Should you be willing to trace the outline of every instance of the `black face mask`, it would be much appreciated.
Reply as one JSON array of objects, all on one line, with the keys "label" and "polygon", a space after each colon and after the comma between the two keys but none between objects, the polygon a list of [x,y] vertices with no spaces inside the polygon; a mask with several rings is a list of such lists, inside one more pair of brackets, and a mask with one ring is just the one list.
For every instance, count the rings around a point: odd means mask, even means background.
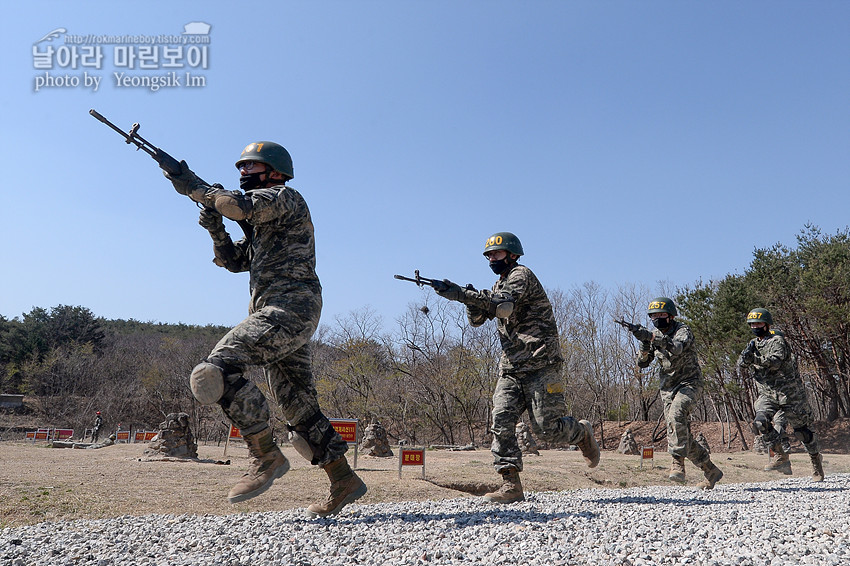
[{"label": "black face mask", "polygon": [[751,327],[751,330],[755,336],[760,338],[766,336],[769,332],[767,328],[765,327]]},{"label": "black face mask", "polygon": [[489,262],[489,267],[495,274],[499,275],[506,271],[508,267],[508,263],[507,258],[502,258],[504,259]]},{"label": "black face mask", "polygon": [[652,320],[654,326],[658,329],[663,331],[669,328],[671,322],[671,318],[657,318]]},{"label": "black face mask", "polygon": [[264,175],[265,171],[258,173],[254,173],[240,176],[240,187],[244,192],[248,192],[260,188],[265,185],[265,181],[260,179],[260,175]]}]

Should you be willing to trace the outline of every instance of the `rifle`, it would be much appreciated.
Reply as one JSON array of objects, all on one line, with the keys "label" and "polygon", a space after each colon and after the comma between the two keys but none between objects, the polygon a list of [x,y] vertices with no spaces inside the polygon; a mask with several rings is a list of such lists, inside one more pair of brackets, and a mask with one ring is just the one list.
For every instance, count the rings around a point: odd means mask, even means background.
[{"label": "rifle", "polygon": [[442,286],[442,280],[433,279],[421,277],[418,269],[414,271],[414,278],[411,278],[396,274],[394,278],[401,280],[408,281],[416,283],[419,287],[423,287],[423,285],[428,285],[435,289],[435,283],[438,286]]},{"label": "rifle", "polygon": [[738,360],[738,366],[740,367],[752,363],[754,356],[756,352],[755,342],[754,340],[750,340],[745,348],[741,353]]},{"label": "rifle", "polygon": [[[396,274],[393,278],[405,281],[414,282],[420,287],[427,285],[437,290],[444,290],[448,287],[444,280],[421,277],[418,269],[414,271],[414,278],[411,278]],[[477,291],[471,283],[466,285],[465,290]]]},{"label": "rifle", "polygon": [[[142,150],[154,159],[162,170],[171,175],[179,175],[182,171],[181,164],[174,158],[162,149],[158,148],[146,140],[137,133],[140,128],[140,123],[134,123],[130,130],[126,133],[94,109],[90,109],[89,114],[112,129],[122,136],[127,144],[132,144],[136,146],[137,151]],[[243,220],[237,222],[240,226],[245,234],[246,238],[250,241],[253,230],[250,224]],[[210,185],[198,177],[198,180],[202,183],[209,186]],[[204,206],[197,203],[200,207],[209,208]]]},{"label": "rifle", "polygon": [[622,316],[620,320],[614,319],[614,322],[622,326],[629,331],[639,340],[646,343],[651,342],[653,337],[652,332],[641,325],[632,323],[626,321]]}]

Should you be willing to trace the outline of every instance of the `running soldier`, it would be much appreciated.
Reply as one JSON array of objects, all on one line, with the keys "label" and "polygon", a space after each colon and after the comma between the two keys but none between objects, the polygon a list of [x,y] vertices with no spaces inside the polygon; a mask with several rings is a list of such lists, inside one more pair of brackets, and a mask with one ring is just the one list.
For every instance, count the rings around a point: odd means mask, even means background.
[{"label": "running soldier", "polygon": [[678,483],[685,483],[685,458],[690,459],[692,463],[703,471],[704,479],[697,486],[710,491],[724,475],[711,461],[709,452],[693,439],[690,428],[690,414],[704,388],[704,381],[698,361],[692,332],[687,325],[674,319],[678,313],[673,301],[666,297],[652,299],[648,306],[648,313],[655,329],[651,331],[640,325],[634,325],[633,335],[641,342],[638,358],[638,366],[646,369],[655,359],[660,363],[659,386],[667,429],[668,451],[672,457],[669,479]]},{"label": "running soldier", "polygon": [[782,413],[782,427],[787,422],[793,428],[795,437],[802,442],[811,459],[813,481],[819,482],[825,479],[817,434],[811,428],[813,419],[805,388],[799,373],[797,360],[783,335],[770,329],[773,322],[771,313],[765,308],[755,308],[747,314],[747,322],[756,337],[750,341],[738,359],[738,367],[751,369],[759,395],[755,403],[755,418],[753,426],[755,434],[762,434],[766,445],[773,449],[774,455],[764,471],[777,471],[786,475],[792,475],[790,458],[777,429],[777,417]]},{"label": "running soldier", "polygon": [[[181,161],[181,174],[168,176],[177,191],[204,206],[199,223],[209,231],[214,243],[215,264],[234,272],[250,271],[250,315],[230,331],[217,344],[207,358],[191,371],[190,388],[200,404],[219,404],[230,421],[242,432],[251,456],[247,473],[231,489],[227,499],[234,504],[260,495],[289,470],[289,463],[273,440],[268,402],[262,392],[243,375],[247,366],[261,366],[272,393],[287,419],[291,442],[305,459],[325,470],[331,483],[327,502],[310,505],[306,511],[309,517],[332,515],[367,492],[366,486],[350,467],[344,455],[348,447],[320,409],[313,380],[309,341],[317,327],[322,305],[321,286],[315,270],[314,232],[310,212],[301,194],[284,184],[294,177],[292,160],[285,148],[273,142],[264,141],[248,144],[236,163],[242,191],[229,191],[218,185],[207,186]],[[222,216],[241,223],[247,235],[234,244],[222,223]]]},{"label": "running soldier", "polygon": [[531,428],[540,439],[577,445],[589,467],[596,467],[600,454],[591,423],[565,415],[566,405],[561,377],[562,357],[557,326],[551,305],[542,285],[530,269],[518,263],[518,258],[524,254],[518,238],[513,233],[499,232],[486,240],[484,254],[492,271],[500,277],[491,290],[478,291],[462,288],[449,280],[437,281],[434,288],[442,297],[465,304],[469,322],[473,326],[479,326],[494,318],[503,350],[500,362],[500,371],[493,398],[492,432],[494,436],[491,448],[496,472],[502,476],[502,485],[495,491],[484,495],[485,500],[496,503],[510,503],[523,500],[524,494],[519,475],[523,468],[522,453],[517,441],[516,426],[524,411],[528,411]]}]

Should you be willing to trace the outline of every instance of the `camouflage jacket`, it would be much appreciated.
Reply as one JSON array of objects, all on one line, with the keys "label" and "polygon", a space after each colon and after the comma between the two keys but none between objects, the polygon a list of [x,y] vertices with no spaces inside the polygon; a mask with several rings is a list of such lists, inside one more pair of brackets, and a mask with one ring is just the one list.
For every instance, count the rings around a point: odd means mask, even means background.
[{"label": "camouflage jacket", "polygon": [[283,185],[270,187],[254,190],[247,194],[210,187],[201,196],[196,193],[189,196],[205,205],[215,207],[216,199],[223,194],[229,197],[242,212],[252,231],[250,239],[246,237],[234,243],[222,228],[218,234],[211,232],[215,246],[216,263],[233,272],[250,271],[251,313],[267,306],[280,306],[290,293],[304,293],[321,297],[321,287],[316,271],[314,229],[309,209],[303,197],[293,188]]},{"label": "camouflage jacket", "polygon": [[804,388],[799,374],[797,360],[786,340],[782,335],[777,333],[763,339],[754,338],[740,355],[738,362],[738,366],[750,368],[756,381],[760,394],[764,387],[782,393],[794,393]]},{"label": "camouflage jacket", "polygon": [[660,390],[671,390],[683,383],[693,386],[703,387],[703,379],[696,352],[694,335],[685,323],[674,320],[667,332],[656,329],[652,330],[653,337],[652,341],[642,345],[638,360],[639,367],[644,368],[649,366],[653,359],[657,359],[660,365]]},{"label": "camouflage jacket", "polygon": [[[533,371],[554,363],[563,362],[558,331],[551,304],[542,285],[530,269],[518,264],[502,275],[490,290],[466,292],[467,317],[473,326],[479,326],[496,317],[497,330],[503,351],[500,361],[501,371],[519,373]],[[513,312],[506,318],[497,318],[491,305],[494,295],[514,302]]]}]

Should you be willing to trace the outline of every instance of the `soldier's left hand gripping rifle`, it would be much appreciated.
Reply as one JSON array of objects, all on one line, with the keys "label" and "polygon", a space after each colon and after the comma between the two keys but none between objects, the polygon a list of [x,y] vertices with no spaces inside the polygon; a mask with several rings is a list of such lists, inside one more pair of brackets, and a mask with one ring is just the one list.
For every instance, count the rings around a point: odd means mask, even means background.
[{"label": "soldier's left hand gripping rifle", "polygon": [[[185,163],[182,164],[166,152],[150,143],[138,134],[140,127],[140,123],[134,123],[129,131],[125,132],[119,128],[94,109],[90,109],[89,112],[92,116],[115,131],[125,139],[125,143],[135,145],[137,150],[142,150],[154,159],[162,170],[169,175],[178,176],[187,172],[194,176],[201,185],[211,186],[185,167]],[[253,231],[251,225],[242,220],[237,222],[240,226],[245,234],[246,238],[250,239]]]},{"label": "soldier's left hand gripping rifle", "polygon": [[614,322],[622,326],[629,331],[642,343],[647,346],[653,341],[653,333],[645,327],[641,325],[628,322],[622,317],[618,320],[614,318]]},{"label": "soldier's left hand gripping rifle", "polygon": [[428,278],[420,276],[419,270],[414,270],[414,279],[397,274],[393,277],[400,280],[414,282],[420,287],[427,285],[433,288],[439,294],[445,298],[461,302],[464,296],[463,290],[466,290],[475,292],[476,290],[472,284],[468,284],[464,289],[458,285],[446,279],[441,280]]}]

